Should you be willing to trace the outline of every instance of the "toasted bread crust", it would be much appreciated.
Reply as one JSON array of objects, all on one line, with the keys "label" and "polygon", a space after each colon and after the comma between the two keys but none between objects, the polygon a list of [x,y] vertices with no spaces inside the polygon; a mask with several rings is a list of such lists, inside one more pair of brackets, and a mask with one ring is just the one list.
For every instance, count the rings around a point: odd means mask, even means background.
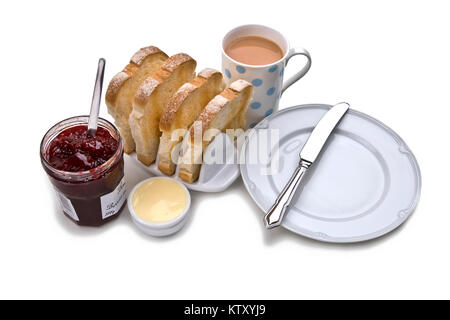
[{"label": "toasted bread crust", "polygon": [[192,173],[182,170],[180,170],[178,176],[183,180],[189,183],[193,183],[198,177],[199,176],[194,177]]},{"label": "toasted bread crust", "polygon": [[[195,126],[201,126],[202,130],[202,135],[208,130],[211,122],[228,102],[232,101],[238,94],[247,88],[252,87],[251,84],[244,80],[237,80],[231,84],[229,88],[226,89],[221,93],[211,100],[200,115],[196,121]],[[191,138],[193,142],[194,132],[194,126],[192,126],[190,130]]]},{"label": "toasted bread crust", "polygon": [[152,92],[156,89],[158,85],[160,85],[163,81],[156,79],[152,76],[150,76],[141,84],[136,93],[134,103],[140,106],[144,106]]},{"label": "toasted bread crust", "polygon": [[169,163],[163,162],[159,161],[161,162],[158,162],[158,169],[162,172],[168,175],[173,175],[173,173],[169,173],[172,169]]},{"label": "toasted bread crust", "polygon": [[161,118],[160,123],[160,128],[162,131],[166,130],[170,130],[171,124],[172,124],[177,112],[180,108],[187,97],[196,90],[200,88],[208,79],[214,76],[221,76],[220,72],[214,69],[206,68],[200,72],[196,78],[189,82],[185,84],[177,91],[169,102],[164,111]]},{"label": "toasted bread crust", "polygon": [[149,46],[140,49],[133,55],[128,65],[126,65],[124,69],[113,77],[109,84],[105,97],[106,102],[110,104],[114,104],[117,98],[119,92],[124,83],[130,79],[136,72],[145,59],[151,55],[158,54],[166,54],[158,48],[154,46]]},{"label": "toasted bread crust", "polygon": [[[183,140],[182,160],[180,164],[179,177],[183,180],[191,183],[197,180],[200,174],[201,164],[201,158],[205,149],[216,135],[219,132],[229,128],[241,128],[244,122],[247,108],[250,101],[253,90],[253,86],[249,83],[243,80],[239,80],[230,84],[230,87],[224,90],[213,98],[203,110],[201,114],[193,124]],[[200,146],[195,147],[197,137],[201,134],[202,142]],[[205,135],[209,129],[215,129],[207,137]]]},{"label": "toasted bread crust", "polygon": [[185,63],[189,61],[194,61],[195,63],[195,60],[187,54],[183,53],[179,53],[170,57],[161,67],[161,68],[166,70],[171,73],[175,71],[182,63]]},{"label": "toasted bread crust", "polygon": [[158,53],[162,53],[162,51],[158,48],[154,46],[150,46],[142,48],[133,55],[130,61],[130,63],[134,63],[135,64],[138,66],[142,65],[142,64],[147,57],[154,54]]},{"label": "toasted bread crust", "polygon": [[127,68],[124,69],[124,70],[116,74],[111,80],[108,86],[105,97],[106,103],[113,104],[114,104],[118,95],[118,93],[120,89],[127,80],[131,78],[132,74],[133,73],[127,72]]},{"label": "toasted bread crust", "polygon": [[136,150],[138,159],[147,166],[156,160],[161,133],[159,127],[161,116],[166,105],[175,92],[186,82],[192,80],[195,74],[196,61],[188,55],[183,53],[174,55],[163,62],[156,71],[155,71],[141,83],[134,96],[132,110],[128,120],[130,125],[133,138],[136,143]]},{"label": "toasted bread crust", "polygon": [[178,111],[182,104],[185,99],[193,92],[198,89],[198,87],[189,82],[183,85],[174,95],[169,102],[164,111],[161,117],[160,124],[160,130],[162,131],[166,130],[170,130],[170,126],[173,121],[175,117],[176,112]]},{"label": "toasted bread crust", "polygon": [[166,60],[158,71],[150,77],[145,80],[139,88],[136,93],[135,100],[135,104],[143,106],[147,103],[149,98],[158,85],[170,76],[171,73],[184,63],[192,63],[196,64],[196,62],[193,58],[188,55],[184,53],[180,53],[174,55],[170,57]]}]

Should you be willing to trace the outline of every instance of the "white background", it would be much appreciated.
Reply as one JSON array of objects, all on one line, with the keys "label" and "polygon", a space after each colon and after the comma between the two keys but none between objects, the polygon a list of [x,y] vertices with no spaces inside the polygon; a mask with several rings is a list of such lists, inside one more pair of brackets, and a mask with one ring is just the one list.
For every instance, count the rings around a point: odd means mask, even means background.
[{"label": "white background", "polygon": [[[450,23],[448,1],[205,1],[127,1],[94,2],[4,1],[0,3],[0,83],[2,118],[1,132],[2,206],[0,217],[0,298],[450,298],[450,260],[449,255],[450,213],[448,207],[450,170],[449,161]],[[223,35],[234,26],[248,23],[265,24],[284,32],[294,46],[303,46],[311,52],[313,64],[309,74],[286,92],[281,101],[281,107],[307,103],[334,103],[345,100],[354,108],[378,118],[396,131],[415,153],[422,170],[423,182],[422,194],[418,209],[402,228],[378,240],[355,245],[331,245],[308,240],[284,230],[265,231],[261,214],[239,179],[229,190],[218,194],[193,193],[192,218],[179,234],[163,240],[147,237],[136,229],[125,210],[116,221],[97,229],[78,227],[61,214],[49,182],[40,164],[38,151],[40,140],[49,127],[63,118],[88,113],[98,58],[107,59],[105,83],[124,66],[138,48],[154,44],[169,54],[185,51],[198,60],[198,69],[209,67],[220,68],[220,44]],[[129,188],[148,176],[126,158],[126,176]],[[301,64],[301,58],[293,58],[290,72]],[[102,116],[111,119],[103,103]]]}]

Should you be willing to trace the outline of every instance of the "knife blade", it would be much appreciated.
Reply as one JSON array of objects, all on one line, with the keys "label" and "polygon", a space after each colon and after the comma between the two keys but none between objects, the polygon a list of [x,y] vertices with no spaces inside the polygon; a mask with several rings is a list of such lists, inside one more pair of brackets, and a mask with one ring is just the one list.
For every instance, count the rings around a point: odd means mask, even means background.
[{"label": "knife blade", "polygon": [[300,161],[298,166],[286,185],[264,218],[266,228],[270,229],[281,225],[282,220],[289,207],[290,203],[306,173],[310,167],[316,160],[328,139],[331,135],[334,129],[338,124],[349,108],[349,104],[344,102],[335,105],[321,118],[304,145],[300,153]]}]

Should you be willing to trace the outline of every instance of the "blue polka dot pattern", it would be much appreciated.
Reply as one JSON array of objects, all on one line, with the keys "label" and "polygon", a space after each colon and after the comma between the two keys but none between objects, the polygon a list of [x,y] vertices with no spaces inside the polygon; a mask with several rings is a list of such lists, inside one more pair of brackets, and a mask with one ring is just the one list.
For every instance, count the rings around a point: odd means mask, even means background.
[{"label": "blue polka dot pattern", "polygon": [[261,103],[259,102],[252,102],[250,105],[251,108],[254,109],[259,109],[261,107]]},{"label": "blue polka dot pattern", "polygon": [[276,89],[273,87],[269,89],[268,89],[266,93],[268,96],[272,96],[275,92]]},{"label": "blue polka dot pattern", "polygon": [[277,65],[273,65],[275,66],[270,67],[268,71],[271,73],[275,72],[277,70],[278,66]]},{"label": "blue polka dot pattern", "polygon": [[244,67],[240,66],[236,66],[236,71],[241,74],[245,73],[246,71],[246,69]]},{"label": "blue polka dot pattern", "polygon": [[280,77],[283,77],[284,73],[284,69],[285,68],[281,69],[280,73]]},{"label": "blue polka dot pattern", "polygon": [[255,127],[257,123],[252,123],[251,125],[250,123],[250,128],[254,128]]},{"label": "blue polka dot pattern", "polygon": [[282,92],[280,91],[277,96],[278,99],[280,99]]},{"label": "blue polka dot pattern", "polygon": [[268,116],[272,114],[273,113],[273,109],[269,109],[265,114],[265,116]]},{"label": "blue polka dot pattern", "polygon": [[257,78],[253,80],[251,81],[253,82],[251,82],[253,86],[258,87],[262,85],[263,81],[261,79]]},{"label": "blue polka dot pattern", "polygon": [[224,71],[227,77],[230,78],[231,78],[231,72],[226,68]]}]

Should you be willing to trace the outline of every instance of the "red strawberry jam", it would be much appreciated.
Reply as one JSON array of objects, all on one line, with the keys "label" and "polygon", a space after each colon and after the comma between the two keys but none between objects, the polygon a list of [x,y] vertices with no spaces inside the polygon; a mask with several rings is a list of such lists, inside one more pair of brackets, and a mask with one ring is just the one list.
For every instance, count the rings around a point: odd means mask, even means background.
[{"label": "red strawberry jam", "polygon": [[53,167],[59,170],[71,172],[78,172],[92,169],[101,165],[113,156],[117,149],[118,143],[107,130],[101,127],[98,128],[95,136],[91,137],[87,135],[87,125],[78,125],[67,129],[63,131],[55,138],[51,141],[48,151],[48,160]]},{"label": "red strawberry jam", "polygon": [[99,125],[95,136],[91,137],[87,134],[88,116],[80,116],[63,120],[51,128],[44,137],[41,143],[40,151],[42,164],[56,192],[56,198],[60,201],[63,213],[77,224],[88,226],[99,226],[113,219],[118,216],[126,201],[126,189],[124,175],[123,145],[117,128],[105,119],[99,118]]}]

